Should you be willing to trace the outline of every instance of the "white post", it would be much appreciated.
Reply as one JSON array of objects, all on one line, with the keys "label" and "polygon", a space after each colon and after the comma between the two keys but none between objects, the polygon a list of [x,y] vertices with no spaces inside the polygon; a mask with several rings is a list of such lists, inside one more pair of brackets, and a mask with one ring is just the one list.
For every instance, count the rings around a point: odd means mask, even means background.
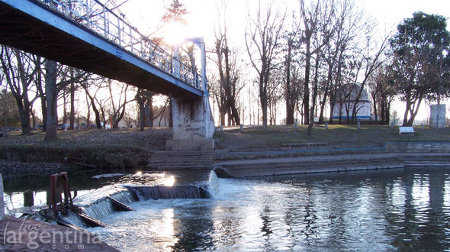
[{"label": "white post", "polygon": [[3,220],[5,216],[5,208],[4,199],[3,186],[3,182],[2,175],[0,172],[0,220]]},{"label": "white post", "polygon": [[87,0],[85,1],[86,9],[86,17],[87,25],[88,27],[92,26],[90,24],[90,7],[89,0]]},{"label": "white post", "polygon": [[118,34],[118,38],[119,42],[118,40],[120,46],[122,45],[121,34],[122,33],[120,24],[120,20],[121,19],[117,18],[117,22]]},{"label": "white post", "polygon": [[109,30],[109,24],[107,18],[105,6],[103,6],[103,11],[104,27],[104,35],[107,39],[108,37],[108,32],[109,34],[108,28]]},{"label": "white post", "polygon": [[172,67],[173,67],[172,71],[175,77],[180,78],[180,65],[179,52],[179,48],[180,47],[176,46],[174,48],[174,54],[172,60]]},{"label": "white post", "polygon": [[133,41],[132,30],[131,26],[127,26],[129,27],[129,31],[130,41],[131,52],[134,53],[133,46],[134,48]]},{"label": "white post", "polygon": [[202,80],[204,91],[204,95],[207,96],[208,96],[207,84],[206,69],[206,55],[205,44],[203,38],[202,38],[199,44],[201,51],[201,68]]}]

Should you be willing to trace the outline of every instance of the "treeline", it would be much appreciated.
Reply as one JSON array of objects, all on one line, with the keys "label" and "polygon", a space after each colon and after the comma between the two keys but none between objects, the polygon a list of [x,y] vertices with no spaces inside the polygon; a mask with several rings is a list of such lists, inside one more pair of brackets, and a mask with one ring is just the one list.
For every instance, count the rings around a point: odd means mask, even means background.
[{"label": "treeline", "polygon": [[[1,126],[17,126],[19,123],[23,134],[27,134],[39,124],[46,132],[46,140],[56,139],[56,131],[59,124],[68,125],[67,129],[72,129],[83,124],[87,127],[104,128],[107,124],[112,128],[118,128],[121,121],[128,127],[142,120],[141,127],[152,126],[154,120],[160,117],[159,126],[162,120],[168,121],[169,115],[166,102],[164,106],[153,108],[152,102],[155,93],[149,91],[137,89],[127,84],[118,82],[49,60],[2,45],[0,49],[0,101],[2,105],[0,110]],[[61,106],[62,114],[58,117],[58,106]],[[36,106],[39,106],[40,116],[36,112]],[[138,101],[134,105],[130,103]],[[137,119],[135,115],[141,115]],[[138,113],[139,109],[144,112]]]},{"label": "treeline", "polygon": [[[387,125],[391,117],[391,106],[395,98],[403,100],[406,107],[402,125],[411,125],[423,102],[441,102],[450,96],[450,59],[449,52],[450,36],[446,26],[446,18],[421,12],[414,13],[412,17],[404,19],[393,34],[382,36],[375,34],[375,22],[370,18],[350,0],[299,0],[295,9],[288,9],[272,1],[258,1],[257,5],[249,7],[245,33],[236,44],[231,34],[234,28],[229,26],[229,20],[235,14],[227,10],[227,1],[218,1],[218,15],[213,42],[209,46],[208,57],[214,63],[209,65],[209,91],[219,114],[218,123],[222,125],[240,125],[246,118],[265,126],[275,124],[280,114],[286,115],[282,120],[286,125],[299,124],[309,125],[309,135],[316,117],[320,123],[355,123],[362,100],[371,98],[374,121]],[[113,128],[119,127],[121,121],[129,125],[138,124],[141,129],[154,123],[171,125],[170,99],[166,98],[162,106],[156,107],[152,104],[155,93],[120,83],[5,46],[1,46],[0,63],[0,124],[4,126],[20,124],[23,133],[27,135],[40,119],[49,141],[55,139],[58,123],[69,124],[69,130],[82,122],[100,129],[108,124]],[[162,19],[162,23],[185,22],[184,17],[189,12],[179,0],[173,0]],[[338,118],[333,120],[335,108],[339,108]],[[58,106],[62,106],[62,116],[57,116]],[[35,111],[38,106],[42,114],[38,116]]]},{"label": "treeline", "polygon": [[[299,0],[296,10],[283,8],[276,1],[260,2],[249,12],[244,41],[245,48],[228,48],[231,27],[227,27],[227,7],[224,0],[219,7],[219,19],[216,30],[215,45],[211,49],[218,73],[211,77],[211,92],[218,107],[221,125],[225,125],[228,118],[228,125],[240,124],[242,117],[252,107],[244,104],[248,99],[259,106],[257,122],[261,118],[263,127],[275,123],[279,104],[284,106],[285,124],[290,125],[297,123],[309,125],[309,135],[315,118],[322,123],[327,119],[330,124],[334,123],[333,112],[339,107],[338,123],[356,123],[358,112],[366,89],[372,101],[373,119],[381,124],[389,124],[392,102],[396,97],[405,102],[406,110],[403,120],[403,126],[412,124],[420,106],[424,101],[439,102],[449,97],[449,35],[444,17],[417,12],[399,24],[396,33],[383,36],[376,34],[375,21],[370,18],[350,0],[330,0],[308,1]],[[256,96],[241,92],[247,80]],[[239,64],[240,60],[249,64]],[[249,72],[253,78],[248,79]],[[242,71],[246,68],[252,71]]]}]

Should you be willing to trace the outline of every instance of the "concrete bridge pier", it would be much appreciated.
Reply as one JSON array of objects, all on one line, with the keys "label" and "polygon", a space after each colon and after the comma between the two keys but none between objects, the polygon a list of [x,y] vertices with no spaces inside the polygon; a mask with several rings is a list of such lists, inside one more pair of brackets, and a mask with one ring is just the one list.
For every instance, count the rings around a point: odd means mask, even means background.
[{"label": "concrete bridge pier", "polygon": [[215,129],[207,95],[193,100],[192,99],[172,98],[173,132],[173,139],[166,142],[166,150],[171,151],[184,151],[207,150],[214,150],[214,144],[213,135]]},{"label": "concrete bridge pier", "polygon": [[[209,97],[207,85],[206,66],[206,57],[205,44],[203,38],[193,38],[188,40],[200,48],[201,56],[201,76],[204,93],[201,97],[195,98],[172,97],[173,136],[173,139],[166,142],[166,150],[171,151],[186,151],[209,150],[214,150],[214,143],[213,136],[215,128],[209,102]],[[174,52],[173,63],[175,76],[179,76],[180,74],[179,47],[175,47]]]}]

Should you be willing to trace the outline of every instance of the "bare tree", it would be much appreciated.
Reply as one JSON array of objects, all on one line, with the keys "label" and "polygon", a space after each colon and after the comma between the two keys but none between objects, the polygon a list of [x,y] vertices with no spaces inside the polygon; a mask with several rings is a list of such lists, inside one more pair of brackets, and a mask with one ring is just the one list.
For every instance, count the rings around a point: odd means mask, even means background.
[{"label": "bare tree", "polygon": [[110,100],[109,98],[110,104],[110,120],[112,124],[111,126],[113,129],[118,128],[120,122],[124,116],[125,115],[126,105],[133,100],[128,100],[127,97],[127,93],[129,86],[129,85],[124,83],[119,87],[121,88],[119,94],[118,92],[118,99],[114,99],[117,95],[113,92],[112,85],[112,80],[108,79],[108,89],[110,96]]},{"label": "bare tree", "polygon": [[301,90],[300,83],[295,81],[299,77],[294,75],[299,72],[296,69],[296,64],[294,63],[300,64],[299,60],[295,56],[297,53],[299,48],[298,45],[300,45],[299,41],[298,30],[294,29],[293,31],[289,31],[284,35],[285,41],[283,52],[285,53],[285,59],[284,63],[285,73],[284,89],[284,93],[286,116],[286,125],[294,125],[294,118],[295,108],[299,98],[300,98],[300,94]]},{"label": "bare tree", "polygon": [[370,88],[370,94],[372,98],[374,115],[376,122],[380,121],[381,124],[389,124],[390,111],[390,107],[394,97],[397,93],[395,88],[392,84],[389,68],[385,66],[380,68],[368,79],[368,84]]},{"label": "bare tree", "polygon": [[[303,27],[302,42],[305,47],[304,55],[305,57],[305,75],[303,104],[304,108],[305,118],[304,123],[308,125],[307,135],[311,137],[314,118],[315,107],[318,93],[319,70],[320,62],[323,54],[322,51],[324,47],[328,44],[334,32],[334,0],[324,0],[322,1],[318,1],[314,4],[306,8],[304,1],[300,1],[300,15]],[[312,103],[310,105],[310,87],[309,89],[311,70],[311,61],[313,58],[315,54],[314,78],[313,85]]]},{"label": "bare tree", "polygon": [[386,36],[381,43],[377,46],[371,46],[372,41],[371,36],[367,36],[367,45],[363,53],[360,53],[361,57],[358,65],[364,67],[364,71],[362,76],[363,76],[361,81],[358,81],[359,78],[360,80],[359,69],[357,74],[355,74],[355,79],[354,83],[359,83],[359,88],[356,95],[352,108],[352,122],[356,122],[357,118],[357,114],[360,102],[361,96],[366,86],[368,80],[374,73],[382,64],[383,60],[381,59],[386,48],[387,47],[388,37]]},{"label": "bare tree", "polygon": [[228,47],[228,43],[226,31],[225,29],[222,34],[216,34],[216,39],[214,52],[217,57],[216,61],[219,74],[219,80],[216,81],[217,87],[213,88],[214,94],[219,105],[220,121],[223,126],[225,123],[225,114],[228,114],[229,125],[232,120],[233,124],[240,125],[240,118],[236,102],[238,94],[242,88],[239,84],[240,72],[237,66],[236,57],[237,53],[236,53]]},{"label": "bare tree", "polygon": [[137,91],[135,99],[138,104],[139,108],[139,123],[140,131],[143,131],[145,126],[152,127],[153,127],[153,97],[155,93],[151,91],[139,88]]},{"label": "bare tree", "polygon": [[5,46],[1,46],[0,59],[4,77],[16,101],[20,117],[22,132],[22,134],[29,134],[31,130],[30,119],[33,102],[38,98],[37,94],[34,98],[29,98],[29,92],[32,86],[36,69],[31,59],[31,56],[16,49],[12,49]]},{"label": "bare tree", "polygon": [[256,12],[256,17],[250,18],[250,25],[246,28],[245,41],[248,55],[249,55],[251,63],[258,75],[259,96],[262,114],[263,127],[267,127],[267,121],[268,95],[267,88],[270,78],[271,71],[275,68],[275,60],[278,55],[278,51],[285,18],[285,13],[275,12],[274,1],[264,8],[261,6],[261,2],[259,0]]},{"label": "bare tree", "polygon": [[[101,129],[102,128],[100,111],[96,104],[98,103],[97,94],[100,90],[102,87],[101,82],[100,85],[96,85],[97,83],[92,81],[90,82],[86,82],[81,84],[85,92],[87,97],[90,102],[90,108],[91,106],[94,113],[95,119],[95,124],[97,129]],[[91,89],[95,89],[94,93]],[[89,107],[88,110],[89,112]]]}]

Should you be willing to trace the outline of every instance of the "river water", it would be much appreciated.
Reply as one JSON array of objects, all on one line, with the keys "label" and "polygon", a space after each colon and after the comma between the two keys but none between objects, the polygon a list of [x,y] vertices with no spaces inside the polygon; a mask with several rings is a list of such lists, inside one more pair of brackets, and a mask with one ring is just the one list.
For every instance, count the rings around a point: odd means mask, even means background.
[{"label": "river water", "polygon": [[213,178],[208,182],[214,197],[210,199],[199,199],[153,200],[136,202],[131,205],[136,211],[115,213],[101,220],[109,226],[105,228],[88,228],[89,231],[99,234],[104,241],[122,251],[204,251],[208,250],[231,251],[319,251],[340,250],[363,251],[418,250],[450,251],[450,170],[438,171],[409,171],[397,170],[389,171],[321,175],[319,176],[279,177],[267,179],[241,180]]}]

